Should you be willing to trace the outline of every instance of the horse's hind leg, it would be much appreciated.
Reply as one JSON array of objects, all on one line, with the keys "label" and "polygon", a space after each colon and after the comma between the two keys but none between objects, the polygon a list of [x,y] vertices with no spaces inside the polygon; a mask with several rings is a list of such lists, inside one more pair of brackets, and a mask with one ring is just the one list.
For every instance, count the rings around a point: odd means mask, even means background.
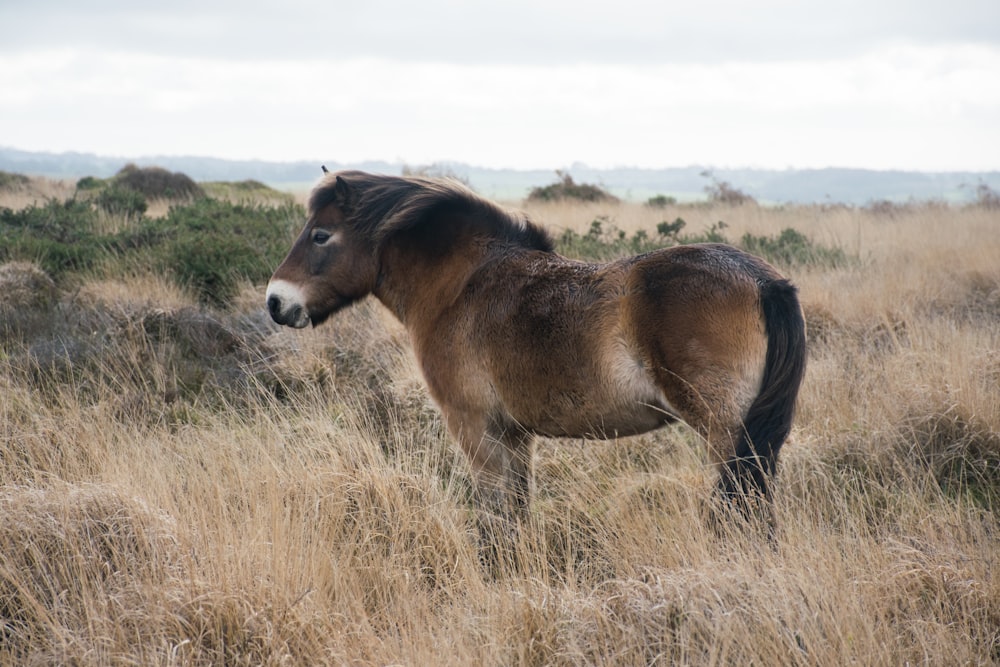
[{"label": "horse's hind leg", "polygon": [[[773,537],[775,525],[770,487],[770,472],[763,461],[752,461],[748,459],[738,459],[734,451],[745,427],[741,422],[726,432],[715,434],[714,441],[709,446],[713,452],[728,451],[728,456],[721,458],[712,457],[720,479],[715,491],[715,504],[719,509],[753,524],[764,523],[769,537]],[[750,466],[758,466],[755,470]]]},{"label": "horse's hind leg", "polygon": [[[705,506],[707,521],[718,534],[723,535],[735,529],[749,528],[752,534],[761,534],[773,541],[776,530],[776,524],[769,486],[771,481],[762,466],[760,470],[754,471],[747,468],[752,462],[737,457],[737,447],[744,435],[745,428],[742,417],[745,411],[744,404],[749,402],[742,391],[723,391],[712,393],[710,388],[703,386],[700,400],[688,404],[684,419],[703,438],[707,448],[709,460],[719,475],[719,480],[712,498]],[[737,469],[733,464],[738,461],[741,467]],[[754,483],[747,482],[750,475]],[[703,400],[709,396],[714,400]]]},{"label": "horse's hind leg", "polygon": [[[737,447],[744,435],[743,417],[754,396],[758,380],[755,374],[718,370],[714,372],[705,372],[693,382],[674,384],[673,397],[675,405],[685,421],[704,439],[708,452],[708,457],[720,476],[714,504],[720,510],[755,522],[762,519],[769,525],[769,532],[774,529],[767,476],[763,470],[755,471],[746,469],[751,463],[740,458],[742,478],[736,478],[733,465],[737,460]],[[752,484],[742,477],[752,477]]]}]

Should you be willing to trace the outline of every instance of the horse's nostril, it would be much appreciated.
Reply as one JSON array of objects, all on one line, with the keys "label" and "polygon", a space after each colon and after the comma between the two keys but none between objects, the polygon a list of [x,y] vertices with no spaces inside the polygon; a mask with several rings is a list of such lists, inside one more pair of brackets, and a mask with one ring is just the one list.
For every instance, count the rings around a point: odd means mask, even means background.
[{"label": "horse's nostril", "polygon": [[279,297],[275,295],[271,295],[267,300],[267,306],[272,318],[277,319],[277,318],[281,311],[281,301]]}]

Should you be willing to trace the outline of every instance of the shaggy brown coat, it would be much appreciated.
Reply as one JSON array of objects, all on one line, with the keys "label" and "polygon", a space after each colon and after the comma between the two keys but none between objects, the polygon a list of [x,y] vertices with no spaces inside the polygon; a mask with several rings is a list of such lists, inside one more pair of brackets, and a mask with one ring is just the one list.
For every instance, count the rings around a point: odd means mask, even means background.
[{"label": "shaggy brown coat", "polygon": [[530,498],[532,435],[608,438],[638,434],[681,418],[705,438],[712,461],[721,469],[720,488],[726,496],[768,495],[767,476],[775,471],[778,452],[788,433],[805,364],[804,324],[795,289],[767,262],[725,244],[683,245],[602,264],[574,261],[555,254],[550,236],[522,215],[508,212],[454,182],[344,172],[326,176],[311,195],[307,225],[268,285],[267,305],[276,322],[298,327],[320,323],[341,308],[372,293],[406,326],[426,382],[451,432],[469,458],[483,502],[498,510],[522,511]]}]

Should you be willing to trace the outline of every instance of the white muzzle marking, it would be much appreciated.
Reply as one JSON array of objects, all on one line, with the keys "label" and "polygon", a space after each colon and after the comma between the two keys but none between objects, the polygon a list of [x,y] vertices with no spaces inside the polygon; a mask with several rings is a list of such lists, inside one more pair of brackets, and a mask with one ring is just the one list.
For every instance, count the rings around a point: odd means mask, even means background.
[{"label": "white muzzle marking", "polygon": [[306,307],[305,295],[299,286],[283,280],[272,280],[268,285],[266,293],[266,301],[267,307],[274,321],[280,324],[296,328],[304,328],[311,322]]}]

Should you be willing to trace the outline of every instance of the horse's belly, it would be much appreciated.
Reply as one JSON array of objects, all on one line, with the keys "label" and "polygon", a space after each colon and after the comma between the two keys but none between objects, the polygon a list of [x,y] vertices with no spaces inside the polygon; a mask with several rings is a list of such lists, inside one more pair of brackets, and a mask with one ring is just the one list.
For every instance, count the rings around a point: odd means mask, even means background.
[{"label": "horse's belly", "polygon": [[556,437],[580,437],[609,438],[639,434],[678,420],[680,415],[669,405],[663,393],[650,376],[645,366],[619,338],[600,353],[592,354],[599,359],[586,371],[588,364],[582,364],[576,370],[531,377],[532,381],[519,385],[506,387],[506,404],[511,415],[517,423],[538,434]]},{"label": "horse's belly", "polygon": [[643,372],[626,375],[616,374],[592,377],[590,383],[569,385],[550,384],[541,401],[518,401],[522,409],[513,415],[518,422],[539,434],[555,437],[577,437],[610,438],[640,434],[679,420],[679,415],[668,403],[662,393]]}]

